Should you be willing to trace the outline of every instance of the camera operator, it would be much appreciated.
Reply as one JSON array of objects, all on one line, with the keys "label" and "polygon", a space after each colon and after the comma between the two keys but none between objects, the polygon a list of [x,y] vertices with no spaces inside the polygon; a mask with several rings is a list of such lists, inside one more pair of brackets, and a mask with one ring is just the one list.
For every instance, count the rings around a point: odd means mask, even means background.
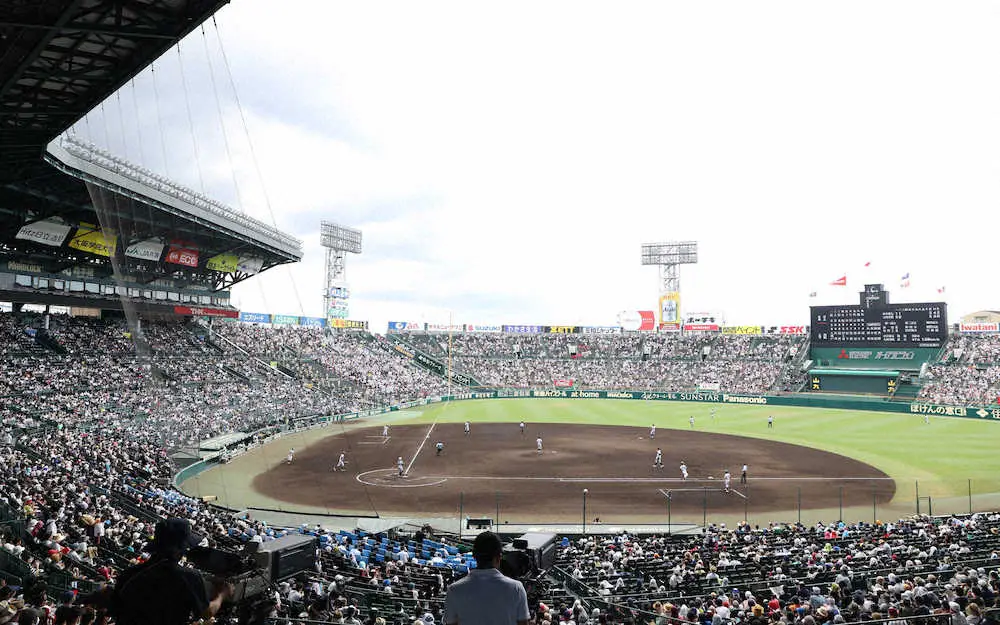
[{"label": "camera operator", "polygon": [[219,610],[223,601],[231,595],[232,589],[227,585],[218,585],[210,600],[202,576],[193,569],[182,567],[179,563],[189,548],[195,545],[188,520],[172,517],[156,524],[153,540],[149,547],[152,556],[149,561],[129,568],[118,579],[111,601],[111,609],[118,625],[186,625],[200,618],[210,618]]},{"label": "camera operator", "polygon": [[486,531],[478,535],[473,544],[473,555],[477,563],[477,568],[470,571],[468,575],[450,586],[446,595],[444,625],[527,625],[529,618],[526,592],[521,582],[504,576],[498,569],[503,555],[503,547],[500,538],[492,532]]}]

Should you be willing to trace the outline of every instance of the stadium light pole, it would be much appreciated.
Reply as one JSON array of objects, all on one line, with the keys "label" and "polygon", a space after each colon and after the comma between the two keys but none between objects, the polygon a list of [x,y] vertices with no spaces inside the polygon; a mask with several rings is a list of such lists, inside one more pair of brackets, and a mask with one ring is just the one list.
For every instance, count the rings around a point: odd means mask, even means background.
[{"label": "stadium light pole", "polygon": [[696,264],[698,260],[698,243],[694,241],[675,241],[671,242],[641,244],[641,264],[645,266],[657,266],[659,271],[659,311],[658,315],[661,327],[668,327],[679,331],[682,321],[680,295],[680,264]]},{"label": "stadium light pole", "polygon": [[582,492],[583,494],[583,501],[582,524],[582,533],[586,536],[586,511],[587,497],[589,490],[585,487]]},{"label": "stadium light pole", "polygon": [[347,305],[349,294],[346,281],[346,253],[360,254],[362,250],[362,234],[360,230],[340,225],[325,220],[320,223],[321,246],[326,248],[325,272],[323,297],[324,301],[324,318],[328,320],[336,318],[346,319],[348,315]]}]

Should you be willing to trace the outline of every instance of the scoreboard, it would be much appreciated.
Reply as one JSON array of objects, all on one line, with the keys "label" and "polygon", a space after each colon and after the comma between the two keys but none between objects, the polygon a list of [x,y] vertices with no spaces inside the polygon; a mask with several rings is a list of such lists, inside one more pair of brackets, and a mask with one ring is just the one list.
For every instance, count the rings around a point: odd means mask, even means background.
[{"label": "scoreboard", "polygon": [[859,305],[821,306],[811,307],[811,342],[814,347],[872,347],[935,348],[943,346],[947,339],[947,308],[944,302],[924,303],[890,304],[887,293],[881,284],[865,285]]}]

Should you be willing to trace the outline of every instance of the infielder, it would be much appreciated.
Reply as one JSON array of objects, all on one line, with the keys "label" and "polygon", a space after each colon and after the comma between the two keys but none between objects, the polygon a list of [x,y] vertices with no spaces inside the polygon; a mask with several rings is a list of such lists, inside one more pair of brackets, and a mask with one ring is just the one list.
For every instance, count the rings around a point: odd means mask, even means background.
[{"label": "infielder", "polygon": [[385,439],[389,438],[389,426],[390,425],[387,424],[383,425],[382,433],[382,437]]},{"label": "infielder", "polygon": [[662,470],[663,466],[662,459],[662,452],[661,448],[657,448],[656,451],[653,466],[658,469]]},{"label": "infielder", "polygon": [[724,490],[726,493],[730,493],[731,476],[729,470],[727,469],[724,474],[723,478]]},{"label": "infielder", "polygon": [[649,437],[651,440],[656,438],[655,437],[656,432],[656,428],[655,424],[654,424],[650,426]]},{"label": "infielder", "polygon": [[404,465],[402,457],[401,456],[397,458],[397,461],[398,477],[403,477],[404,475]]},{"label": "infielder", "polygon": [[336,464],[333,471],[346,471],[346,454],[342,451]]},{"label": "infielder", "polygon": [[465,435],[469,435],[471,430],[471,425],[469,421],[465,421],[464,424],[464,431]]},{"label": "infielder", "polygon": [[290,465],[293,461],[295,452],[294,448],[290,448],[287,454],[286,459],[286,463]]},{"label": "infielder", "polygon": [[540,436],[536,438],[536,447],[538,455],[543,453],[543,440]]},{"label": "infielder", "polygon": [[688,478],[688,467],[684,462],[682,459],[682,461],[679,468],[682,476],[682,479],[685,480]]},{"label": "infielder", "polygon": [[520,432],[522,436],[525,434],[525,430],[526,426],[525,422],[522,419],[519,424]]},{"label": "infielder", "polygon": [[444,443],[440,441],[438,441],[435,446],[436,450],[436,456],[440,456],[441,455],[444,448]]}]

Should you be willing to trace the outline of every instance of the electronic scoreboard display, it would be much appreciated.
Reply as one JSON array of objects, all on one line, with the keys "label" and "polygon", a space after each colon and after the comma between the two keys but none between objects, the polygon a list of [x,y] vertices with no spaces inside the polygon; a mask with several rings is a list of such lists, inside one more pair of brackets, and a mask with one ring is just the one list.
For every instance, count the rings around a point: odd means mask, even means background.
[{"label": "electronic scoreboard display", "polygon": [[944,302],[923,303],[889,304],[888,295],[881,284],[866,285],[861,295],[861,305],[819,306],[811,307],[811,342],[814,347],[889,347],[934,348],[943,346],[947,339],[947,308]]}]

